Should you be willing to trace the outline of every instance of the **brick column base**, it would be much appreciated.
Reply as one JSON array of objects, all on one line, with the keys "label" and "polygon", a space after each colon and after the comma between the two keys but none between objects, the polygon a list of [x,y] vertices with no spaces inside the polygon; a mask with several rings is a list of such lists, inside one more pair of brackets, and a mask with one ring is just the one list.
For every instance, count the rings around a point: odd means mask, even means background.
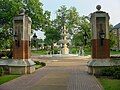
[{"label": "brick column base", "polygon": [[110,53],[109,40],[108,39],[104,39],[103,41],[103,45],[101,47],[100,39],[93,39],[92,42],[92,59],[106,59],[110,58]]}]

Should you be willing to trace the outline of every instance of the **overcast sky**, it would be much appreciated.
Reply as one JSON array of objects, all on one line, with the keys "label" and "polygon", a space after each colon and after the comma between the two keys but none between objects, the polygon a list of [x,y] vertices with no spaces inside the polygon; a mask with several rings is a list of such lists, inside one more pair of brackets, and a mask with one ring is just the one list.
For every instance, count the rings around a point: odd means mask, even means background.
[{"label": "overcast sky", "polygon": [[[70,7],[74,7],[72,6],[76,7],[77,10],[81,16],[84,15],[86,16],[95,11],[96,11],[96,5],[98,5],[98,4],[102,6],[102,9],[100,9],[108,13],[109,13],[110,17],[110,22],[112,25],[116,25],[116,24],[120,23],[120,0],[40,0],[43,4],[43,9],[46,10],[50,11],[52,16],[51,18],[53,19],[57,16],[55,14],[56,10],[59,10],[57,9],[61,7],[59,6],[65,5],[69,8]],[[44,35],[40,36],[43,37],[43,36]]]},{"label": "overcast sky", "polygon": [[58,8],[60,8],[60,6],[65,5],[69,8],[69,7],[73,6],[77,8],[77,12],[78,11],[80,15],[84,15],[86,16],[95,11],[96,11],[96,5],[100,4],[102,7],[102,9],[100,10],[107,11],[105,12],[109,13],[110,17],[110,23],[114,25],[118,23],[120,23],[120,0],[41,0],[42,4],[43,2],[43,7],[46,11],[47,10],[51,11],[52,15],[52,18],[55,18],[55,13]]}]

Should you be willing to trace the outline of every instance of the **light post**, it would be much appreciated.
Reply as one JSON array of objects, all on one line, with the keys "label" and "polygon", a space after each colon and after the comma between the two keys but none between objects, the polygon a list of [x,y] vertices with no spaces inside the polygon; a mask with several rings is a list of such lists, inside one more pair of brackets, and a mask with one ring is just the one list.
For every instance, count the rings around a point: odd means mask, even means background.
[{"label": "light post", "polygon": [[81,50],[83,56],[84,54],[84,49],[87,43],[87,40],[88,36],[86,32],[86,30],[83,35],[84,42],[83,45],[83,49],[81,49],[82,51]]},{"label": "light post", "polygon": [[33,38],[34,43],[35,47],[36,48],[37,48],[37,44],[36,39],[37,41],[37,37],[36,33],[34,33]]},{"label": "light post", "polygon": [[83,34],[84,42],[85,47],[86,45],[88,36],[85,30],[85,33]]}]

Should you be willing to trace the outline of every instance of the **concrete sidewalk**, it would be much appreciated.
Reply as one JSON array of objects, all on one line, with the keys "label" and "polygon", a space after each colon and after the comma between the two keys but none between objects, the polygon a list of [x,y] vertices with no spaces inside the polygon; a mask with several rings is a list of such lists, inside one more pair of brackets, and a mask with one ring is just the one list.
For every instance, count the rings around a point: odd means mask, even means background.
[{"label": "concrete sidewalk", "polygon": [[0,90],[102,90],[101,87],[97,81],[94,77],[94,76],[88,74],[87,71],[87,67],[86,65],[88,60],[84,58],[80,58],[82,59],[64,60],[56,61],[54,60],[49,62],[48,60],[47,66],[37,70],[37,71],[32,74],[26,75],[24,75],[16,79],[1,85],[0,86]]}]

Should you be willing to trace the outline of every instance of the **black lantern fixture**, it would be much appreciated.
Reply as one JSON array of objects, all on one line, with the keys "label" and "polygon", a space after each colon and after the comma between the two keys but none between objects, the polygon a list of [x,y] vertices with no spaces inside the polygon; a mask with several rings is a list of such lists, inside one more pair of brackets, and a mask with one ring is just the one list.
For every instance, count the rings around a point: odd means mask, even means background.
[{"label": "black lantern fixture", "polygon": [[35,47],[37,47],[37,43],[36,42],[37,36],[35,32],[33,36],[33,42],[34,40]]},{"label": "black lantern fixture", "polygon": [[16,33],[12,36],[14,37],[15,44],[18,48],[20,45],[20,41],[18,39],[18,35]]},{"label": "black lantern fixture", "polygon": [[103,42],[105,38],[105,33],[104,33],[102,28],[102,24],[100,24],[100,30],[99,34],[100,42],[101,44],[99,45],[103,46]]},{"label": "black lantern fixture", "polygon": [[86,30],[84,34],[83,33],[84,42],[85,46],[87,44],[87,40],[88,34],[87,36]]},{"label": "black lantern fixture", "polygon": [[37,37],[36,33],[34,33],[33,38],[36,42]]},{"label": "black lantern fixture", "polygon": [[18,36],[15,32],[14,36],[14,40],[17,41],[18,40]]}]

